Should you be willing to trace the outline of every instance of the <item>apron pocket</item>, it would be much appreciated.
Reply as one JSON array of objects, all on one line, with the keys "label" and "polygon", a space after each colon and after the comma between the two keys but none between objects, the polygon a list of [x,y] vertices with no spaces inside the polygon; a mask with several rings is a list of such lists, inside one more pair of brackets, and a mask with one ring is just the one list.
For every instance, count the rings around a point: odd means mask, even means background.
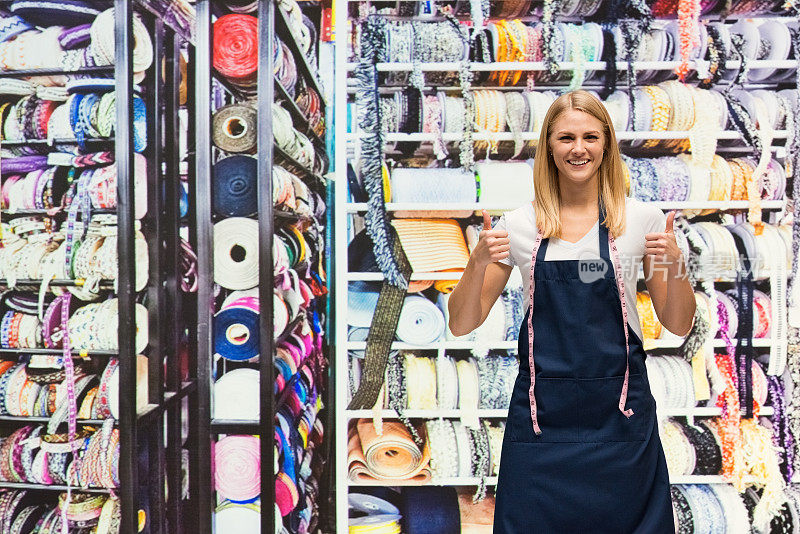
[{"label": "apron pocket", "polygon": [[535,384],[535,394],[537,405],[537,420],[542,433],[536,437],[533,429],[529,397],[530,378],[527,370],[521,370],[515,382],[506,428],[510,441],[531,443],[540,442],[576,442],[580,440],[578,428],[578,402],[579,388],[577,380],[568,378],[537,378]]},{"label": "apron pocket", "polygon": [[585,442],[615,442],[642,441],[647,439],[653,426],[654,404],[644,374],[630,374],[626,408],[632,409],[634,413],[629,419],[619,410],[619,402],[624,376],[589,379],[580,379],[581,440]]}]

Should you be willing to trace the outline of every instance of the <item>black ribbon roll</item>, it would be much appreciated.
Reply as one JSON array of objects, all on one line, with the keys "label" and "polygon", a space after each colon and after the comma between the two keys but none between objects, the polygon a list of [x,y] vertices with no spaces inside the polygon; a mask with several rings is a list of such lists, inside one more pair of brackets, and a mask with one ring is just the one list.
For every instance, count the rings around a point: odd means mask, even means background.
[{"label": "black ribbon roll", "polygon": [[212,118],[212,140],[215,146],[227,152],[234,153],[254,153],[257,146],[257,114],[254,108],[247,105],[233,104],[217,109]]},{"label": "black ribbon roll", "polygon": [[244,217],[255,215],[258,211],[257,200],[257,160],[249,156],[231,156],[217,162],[213,168],[213,179],[212,202],[214,211],[218,216],[229,217],[237,216]]}]

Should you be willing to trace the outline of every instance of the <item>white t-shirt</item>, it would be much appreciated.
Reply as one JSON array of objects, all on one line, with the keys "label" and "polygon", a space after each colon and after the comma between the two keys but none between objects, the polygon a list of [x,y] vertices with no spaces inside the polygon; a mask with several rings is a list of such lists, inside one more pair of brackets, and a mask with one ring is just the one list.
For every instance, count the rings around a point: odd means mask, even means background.
[{"label": "white t-shirt", "polygon": [[[626,198],[626,222],[625,233],[615,240],[620,257],[624,280],[629,323],[641,340],[642,332],[636,306],[637,281],[640,267],[645,251],[645,234],[656,232],[663,232],[666,226],[666,216],[659,208],[632,198]],[[494,228],[508,231],[510,243],[509,257],[500,262],[505,264],[519,267],[523,282],[526,307],[529,302],[530,271],[533,248],[536,236],[535,211],[532,203],[528,203],[518,209],[504,213]],[[574,243],[551,237],[546,251],[545,261],[599,258],[599,227],[597,222],[581,239]]]}]

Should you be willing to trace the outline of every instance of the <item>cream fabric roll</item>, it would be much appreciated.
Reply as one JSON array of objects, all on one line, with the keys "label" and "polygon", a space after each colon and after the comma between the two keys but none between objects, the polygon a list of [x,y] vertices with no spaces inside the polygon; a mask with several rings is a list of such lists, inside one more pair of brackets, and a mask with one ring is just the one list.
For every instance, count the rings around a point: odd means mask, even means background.
[{"label": "cream fabric roll", "polygon": [[[486,205],[501,204],[513,209],[533,200],[534,196],[533,179],[533,169],[529,164],[522,162],[493,162],[481,162],[476,164],[476,175],[478,176],[480,189],[479,202]],[[489,210],[490,214],[500,214],[507,210]]]}]

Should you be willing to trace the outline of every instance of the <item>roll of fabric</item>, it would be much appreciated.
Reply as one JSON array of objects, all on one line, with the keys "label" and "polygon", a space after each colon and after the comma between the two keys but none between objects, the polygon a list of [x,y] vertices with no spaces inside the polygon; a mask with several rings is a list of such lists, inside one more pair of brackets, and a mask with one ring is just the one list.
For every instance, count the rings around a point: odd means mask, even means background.
[{"label": "roll of fabric", "polygon": [[[453,169],[445,168],[396,168],[391,173],[391,198],[394,203],[474,203],[477,199],[475,176],[471,173],[467,172],[460,168]],[[395,217],[404,218],[409,217],[456,218],[471,216],[472,210],[440,211],[405,211],[399,210],[394,213]]]},{"label": "roll of fabric", "polygon": [[255,86],[258,63],[258,21],[254,16],[239,14],[228,14],[218,18],[213,24],[213,65],[219,72],[233,83],[243,87],[250,88]]},{"label": "roll of fabric", "polygon": [[354,481],[382,480],[403,481],[412,481],[416,483],[423,483],[430,480],[429,462],[430,458],[430,449],[425,439],[424,428],[417,429],[425,442],[421,450],[415,443],[410,433],[401,422],[384,420],[382,436],[376,433],[372,420],[360,419],[350,432],[348,446],[349,478]]},{"label": "roll of fabric", "polygon": [[458,495],[461,527],[460,530],[461,534],[491,534],[493,527],[495,507],[495,497],[490,495],[479,502],[473,502],[473,498],[469,495],[465,494]]},{"label": "roll of fabric", "polygon": [[[258,532],[261,526],[261,516],[260,507],[254,504],[241,505],[228,502],[225,502],[216,509],[214,516],[214,521],[215,531],[220,533],[225,532],[237,533]],[[280,514],[276,512],[279,521],[280,519]]]},{"label": "roll of fabric", "polygon": [[439,308],[431,301],[421,295],[410,295],[405,298],[396,333],[399,340],[403,342],[415,345],[425,346],[440,340],[444,334],[445,328],[444,316]]},{"label": "roll of fabric", "polygon": [[[405,253],[414,272],[463,272],[469,259],[469,255],[462,231],[457,221],[450,219],[393,219],[392,224],[396,230]],[[451,292],[458,283],[454,280],[437,280],[433,285],[439,292]]]},{"label": "roll of fabric", "polygon": [[230,104],[217,109],[212,117],[212,140],[215,146],[227,152],[234,153],[254,153],[257,145],[257,112],[251,105],[237,104]]},{"label": "roll of fabric", "polygon": [[250,289],[256,286],[259,280],[258,259],[258,222],[249,218],[233,217],[220,221],[214,225],[214,281],[224,288],[234,290]]},{"label": "roll of fabric", "polygon": [[402,516],[403,533],[413,534],[434,533],[441,534],[459,534],[461,530],[461,525],[458,496],[454,487],[442,487],[428,486],[426,487],[404,487],[401,492],[400,512]]},{"label": "roll of fabric", "polygon": [[257,297],[244,297],[231,302],[224,306],[214,317],[214,346],[215,354],[234,361],[255,361],[259,355],[259,326],[260,308]]},{"label": "roll of fabric", "polygon": [[214,383],[214,419],[226,419],[255,421],[259,420],[260,414],[259,394],[260,388],[259,374],[257,370],[248,368],[238,368],[227,372]]},{"label": "roll of fabric", "polygon": [[215,213],[222,217],[247,217],[256,215],[258,211],[257,170],[257,162],[255,158],[248,156],[232,156],[220,160],[213,166],[212,199],[212,206]]},{"label": "roll of fabric", "polygon": [[[485,205],[498,204],[513,209],[533,200],[534,196],[533,179],[533,171],[531,166],[522,162],[480,162],[476,164],[476,178],[478,185],[479,201]],[[498,214],[506,209],[497,212]]]},{"label": "roll of fabric", "polygon": [[214,449],[214,468],[215,488],[221,496],[235,502],[242,502],[251,500],[260,494],[260,440],[257,436],[229,435],[216,442]]}]

